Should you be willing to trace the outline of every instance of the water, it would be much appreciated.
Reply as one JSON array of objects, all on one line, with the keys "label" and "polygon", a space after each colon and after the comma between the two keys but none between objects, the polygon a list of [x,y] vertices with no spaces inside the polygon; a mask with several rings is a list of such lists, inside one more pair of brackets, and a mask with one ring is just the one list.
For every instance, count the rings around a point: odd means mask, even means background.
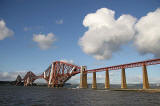
[{"label": "water", "polygon": [[0,106],[160,106],[160,93],[151,93],[143,92],[123,91],[115,91],[101,90],[81,89],[71,89],[59,88],[61,89],[42,87],[33,87],[13,86],[0,86]]}]

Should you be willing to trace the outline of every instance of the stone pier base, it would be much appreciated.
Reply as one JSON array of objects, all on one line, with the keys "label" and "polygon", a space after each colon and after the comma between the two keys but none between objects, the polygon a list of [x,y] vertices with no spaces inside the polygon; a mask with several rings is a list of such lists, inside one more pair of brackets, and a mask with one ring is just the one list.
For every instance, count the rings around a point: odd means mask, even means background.
[{"label": "stone pier base", "polygon": [[107,68],[105,76],[105,88],[108,89],[110,88],[109,75],[109,70]]},{"label": "stone pier base", "polygon": [[127,87],[126,81],[125,68],[122,68],[121,75],[121,87],[122,89],[126,89]]},{"label": "stone pier base", "polygon": [[86,66],[82,66],[81,68],[80,79],[80,88],[88,88],[87,79],[87,73],[85,73],[85,70],[88,68]]},{"label": "stone pier base", "polygon": [[97,88],[96,79],[96,72],[93,72],[93,79],[92,84],[92,88],[95,89]]},{"label": "stone pier base", "polygon": [[144,65],[142,66],[143,74],[143,89],[148,89],[149,87],[148,77],[146,65]]}]

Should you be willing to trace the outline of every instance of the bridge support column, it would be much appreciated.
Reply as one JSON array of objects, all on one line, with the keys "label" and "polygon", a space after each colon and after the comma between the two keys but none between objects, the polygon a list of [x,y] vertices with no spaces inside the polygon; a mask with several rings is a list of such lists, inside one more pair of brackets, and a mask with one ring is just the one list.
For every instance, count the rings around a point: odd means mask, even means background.
[{"label": "bridge support column", "polygon": [[88,88],[87,79],[87,73],[85,73],[85,70],[88,68],[86,66],[82,66],[81,68],[80,79],[80,88]]},{"label": "bridge support column", "polygon": [[109,75],[109,71],[110,70],[106,69],[105,80],[105,88],[108,89],[110,88]]},{"label": "bridge support column", "polygon": [[125,68],[122,68],[121,75],[121,87],[122,89],[126,89],[127,87],[126,81]]},{"label": "bridge support column", "polygon": [[143,74],[143,89],[148,89],[149,87],[148,77],[146,65],[144,65],[142,66]]},{"label": "bridge support column", "polygon": [[96,72],[93,72],[93,79],[92,84],[92,88],[95,89],[97,88],[96,81]]}]

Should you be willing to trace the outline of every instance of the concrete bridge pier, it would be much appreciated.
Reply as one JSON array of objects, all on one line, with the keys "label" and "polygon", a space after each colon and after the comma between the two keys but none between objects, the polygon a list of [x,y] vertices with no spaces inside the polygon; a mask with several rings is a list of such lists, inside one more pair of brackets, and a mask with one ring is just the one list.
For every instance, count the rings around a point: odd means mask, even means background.
[{"label": "concrete bridge pier", "polygon": [[92,88],[95,89],[97,88],[96,79],[96,72],[93,72],[93,79],[92,84]]},{"label": "concrete bridge pier", "polygon": [[109,71],[110,70],[106,69],[105,80],[105,88],[108,89],[110,88],[109,75]]},{"label": "concrete bridge pier", "polygon": [[148,77],[146,65],[145,64],[142,66],[143,74],[143,89],[148,89],[149,87]]},{"label": "concrete bridge pier", "polygon": [[126,81],[125,68],[122,68],[121,75],[121,87],[122,89],[126,89],[127,87]]},{"label": "concrete bridge pier", "polygon": [[85,73],[85,70],[87,70],[87,67],[85,66],[81,66],[80,79],[80,88],[88,88],[87,79],[87,73]]}]

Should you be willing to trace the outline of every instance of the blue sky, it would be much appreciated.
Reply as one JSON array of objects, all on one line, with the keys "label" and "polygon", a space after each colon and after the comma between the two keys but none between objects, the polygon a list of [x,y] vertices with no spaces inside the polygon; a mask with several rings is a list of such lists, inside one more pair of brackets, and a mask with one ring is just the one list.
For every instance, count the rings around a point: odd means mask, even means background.
[{"label": "blue sky", "polygon": [[[89,69],[101,67],[132,62],[145,60],[154,58],[155,53],[146,53],[145,55],[141,55],[132,44],[132,41],[126,44],[121,46],[119,51],[113,53],[110,59],[97,60],[90,54],[86,53],[78,43],[80,39],[89,29],[83,25],[83,21],[86,15],[90,13],[95,13],[98,9],[105,8],[115,11],[115,20],[123,14],[129,14],[134,17],[138,20],[142,17],[147,15],[147,13],[155,11],[156,9],[160,7],[160,0],[0,0],[0,20],[4,20],[6,27],[14,32],[11,36],[4,39],[0,41],[0,72],[9,72],[26,71],[30,70],[36,73],[40,73],[44,71],[52,61],[61,60],[65,60],[72,61],[78,65],[86,65]],[[54,39],[56,39],[48,48],[42,49],[35,40],[33,40],[34,35],[42,34],[47,36],[48,32],[54,34]],[[134,74],[126,72],[130,76],[136,76],[141,68],[139,68]],[[158,74],[160,74],[157,70],[152,76],[154,78]],[[152,68],[159,69],[158,65]],[[118,76],[114,75],[113,79]],[[99,75],[103,75],[103,73],[99,73]]]}]

